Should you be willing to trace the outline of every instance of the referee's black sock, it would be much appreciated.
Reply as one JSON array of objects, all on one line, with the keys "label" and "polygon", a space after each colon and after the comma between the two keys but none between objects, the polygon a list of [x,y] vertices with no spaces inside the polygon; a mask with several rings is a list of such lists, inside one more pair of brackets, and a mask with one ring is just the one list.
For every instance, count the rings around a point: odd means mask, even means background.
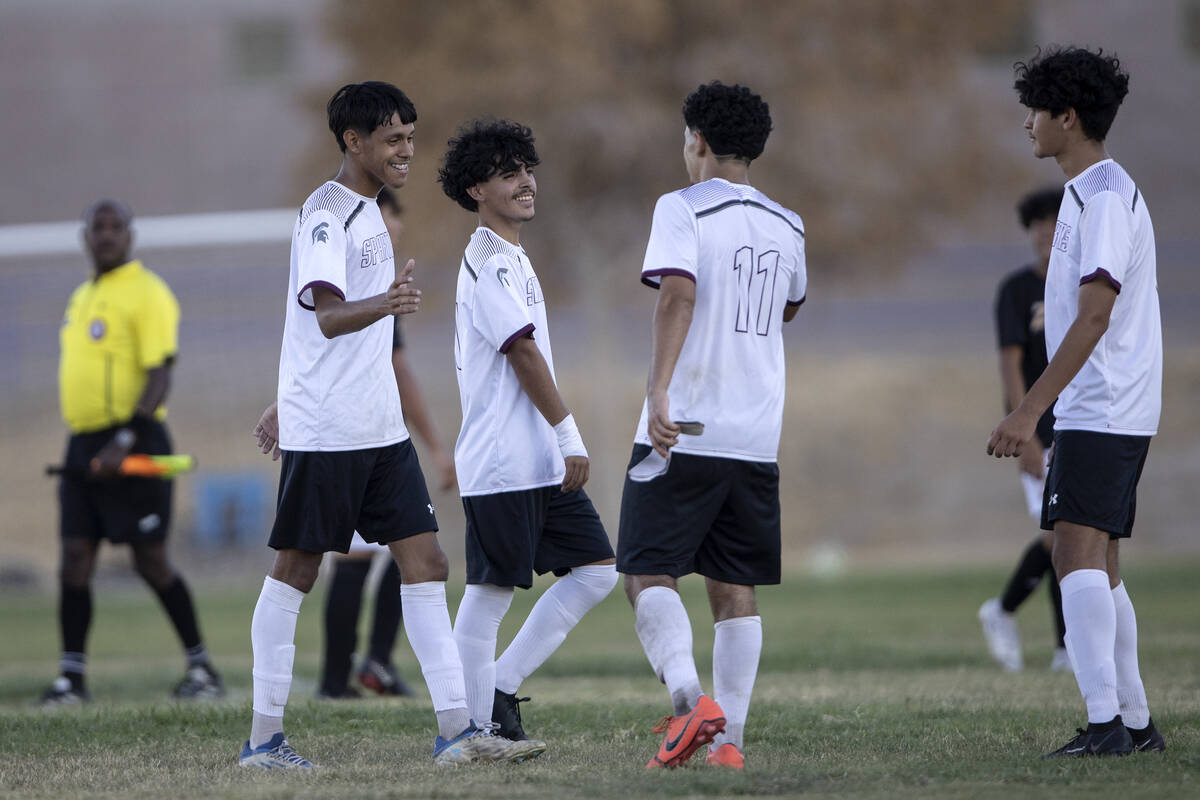
[{"label": "referee's black sock", "polygon": [[389,556],[388,565],[381,578],[376,597],[369,652],[370,658],[382,664],[389,664],[399,629],[402,622],[401,575],[394,559]]},{"label": "referee's black sock", "polygon": [[178,576],[165,588],[153,587],[178,634],[188,655],[189,665],[193,662],[192,653],[199,651],[203,655],[199,629],[191,596],[182,578]]},{"label": "referee's black sock", "polygon": [[332,696],[338,696],[348,687],[353,655],[357,645],[357,631],[363,590],[371,565],[370,559],[334,559],[334,566],[326,601],[324,617],[324,635],[325,639],[324,660],[320,685],[323,692]]},{"label": "referee's black sock", "polygon": [[63,650],[60,662],[60,673],[70,679],[74,688],[78,690],[83,688],[84,684],[85,653],[86,641],[92,617],[92,596],[90,587],[77,588],[61,582],[60,590],[59,619]]},{"label": "referee's black sock", "polygon": [[1038,586],[1047,569],[1052,569],[1051,557],[1042,543],[1041,538],[1036,538],[1026,549],[1001,598],[1001,607],[1007,613],[1013,613]]}]

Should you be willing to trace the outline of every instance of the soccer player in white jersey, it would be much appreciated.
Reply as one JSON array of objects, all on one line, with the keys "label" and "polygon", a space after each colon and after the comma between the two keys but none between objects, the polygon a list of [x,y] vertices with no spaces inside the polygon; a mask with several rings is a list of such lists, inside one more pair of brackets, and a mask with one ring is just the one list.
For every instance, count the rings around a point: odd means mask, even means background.
[{"label": "soccer player in white jersey", "polygon": [[430,690],[439,730],[434,749],[435,763],[507,759],[509,743],[472,725],[445,597],[448,562],[437,542],[434,509],[404,422],[390,356],[394,315],[417,311],[420,293],[410,286],[413,261],[396,270],[390,238],[374,198],[384,185],[397,190],[405,185],[413,152],[415,109],[405,94],[390,84],[373,81],[341,87],[327,104],[328,124],[344,156],[339,173],[305,200],[294,229],[278,390],[279,447],[283,452],[276,520],[268,544],[278,552],[253,614],[253,723],[238,763],[257,768],[311,768],[284,737],[282,719],[291,683],[296,621],[303,596],[313,587],[325,551],[347,552],[355,529],[365,540],[387,543],[403,577],[401,592],[409,639]]},{"label": "soccer player in white jersey", "polygon": [[[641,275],[643,283],[660,290],[654,315],[651,361],[646,398],[635,439],[631,469],[645,460],[668,458],[664,474],[627,477],[622,497],[617,563],[636,616],[636,630],[653,670],[669,689],[674,717],[654,730],[666,736],[647,768],[680,766],[702,745],[711,742],[707,761],[727,768],[743,768],[742,737],[762,646],[762,627],[755,600],[755,586],[780,582],[780,520],[777,458],[785,391],[782,324],[792,319],[806,296],[805,234],[801,218],[749,185],[749,164],[762,153],[772,125],[768,105],[746,87],[712,82],[689,94],[684,105],[684,160],[692,186],[662,196],[657,202]],[[676,588],[676,579],[693,571],[705,577],[715,624],[713,698],[703,694],[693,657],[691,624]]]},{"label": "soccer player in white jersey", "polygon": [[[610,593],[617,580],[611,544],[590,499],[583,490],[589,471],[588,453],[556,385],[544,297],[537,275],[518,237],[523,225],[534,218],[537,186],[532,172],[539,162],[530,128],[508,121],[479,120],[462,127],[450,142],[438,175],[445,193],[465,209],[478,214],[479,225],[466,246],[457,281],[455,355],[463,418],[454,454],[466,519],[467,586],[454,625],[472,717],[478,723],[490,720],[531,757],[544,752],[545,744],[524,734],[516,694],[522,682],[553,653],[583,616]],[[534,573],[553,572],[559,579],[539,598],[522,627],[498,660],[495,655],[499,625],[513,598],[514,587],[531,588]]]},{"label": "soccer player in white jersey", "polygon": [[986,452],[998,457],[1019,456],[1034,436],[1038,419],[1057,396],[1054,448],[1044,493],[1041,528],[1054,531],[1053,563],[1060,583],[1068,652],[1087,709],[1088,727],[1048,757],[1115,755],[1166,749],[1164,739],[1152,723],[1138,665],[1136,615],[1119,573],[1118,541],[1131,535],[1136,507],[1136,489],[1161,410],[1162,346],[1153,227],[1144,198],[1127,172],[1108,156],[1104,142],[1130,81],[1116,56],[1072,47],[1050,49],[1017,66],[1015,88],[1028,113],[1024,123],[1037,158],[1054,158],[1068,179],[1058,217],[1045,288],[1045,327],[1049,364],[1018,405],[991,433]]}]

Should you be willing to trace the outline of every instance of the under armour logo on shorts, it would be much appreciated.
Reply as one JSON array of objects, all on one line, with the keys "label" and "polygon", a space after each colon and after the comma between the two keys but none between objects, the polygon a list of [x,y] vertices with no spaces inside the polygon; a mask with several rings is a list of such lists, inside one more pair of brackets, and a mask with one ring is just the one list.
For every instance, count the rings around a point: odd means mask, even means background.
[{"label": "under armour logo on shorts", "polygon": [[431,515],[435,513],[435,508],[433,504],[429,503],[427,506],[428,510]]},{"label": "under armour logo on shorts", "polygon": [[1058,500],[1058,493],[1053,493],[1050,498],[1048,505],[1052,506],[1057,504]]}]

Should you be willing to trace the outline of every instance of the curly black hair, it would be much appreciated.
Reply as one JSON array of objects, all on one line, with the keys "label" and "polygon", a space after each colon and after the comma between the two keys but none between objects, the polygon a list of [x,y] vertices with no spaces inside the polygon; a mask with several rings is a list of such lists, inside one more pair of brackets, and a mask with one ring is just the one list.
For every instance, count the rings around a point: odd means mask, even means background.
[{"label": "curly black hair", "polygon": [[346,150],[343,134],[351,128],[366,137],[376,129],[387,124],[393,115],[398,115],[400,122],[406,125],[416,121],[417,115],[413,103],[400,89],[388,83],[379,81],[368,81],[342,86],[331,98],[327,105],[328,124],[343,154]]},{"label": "curly black hair", "polygon": [[534,144],[534,138],[530,128],[508,120],[497,120],[488,118],[475,120],[460,127],[456,135],[447,142],[448,148],[438,172],[438,180],[445,194],[466,210],[476,213],[479,204],[467,193],[472,186],[487,182],[492,176],[520,169],[521,164],[530,169],[540,163]]},{"label": "curly black hair", "polygon": [[1017,205],[1017,212],[1022,228],[1029,229],[1033,222],[1049,218],[1057,218],[1065,190],[1060,186],[1055,186],[1035,190],[1025,195]]},{"label": "curly black hair", "polygon": [[1123,99],[1128,94],[1129,74],[1122,70],[1116,54],[1106,55],[1101,48],[1094,52],[1083,48],[1050,46],[1045,52],[1039,50],[1029,62],[1016,62],[1013,67],[1017,76],[1014,85],[1022,105],[1035,110],[1045,110],[1056,117],[1073,107],[1079,117],[1084,134],[1093,141],[1103,142]]},{"label": "curly black hair", "polygon": [[686,98],[683,108],[684,121],[689,129],[702,133],[712,152],[718,156],[732,156],[748,163],[761,155],[772,127],[769,106],[761,97],[742,85],[727,86],[717,80],[699,87]]}]

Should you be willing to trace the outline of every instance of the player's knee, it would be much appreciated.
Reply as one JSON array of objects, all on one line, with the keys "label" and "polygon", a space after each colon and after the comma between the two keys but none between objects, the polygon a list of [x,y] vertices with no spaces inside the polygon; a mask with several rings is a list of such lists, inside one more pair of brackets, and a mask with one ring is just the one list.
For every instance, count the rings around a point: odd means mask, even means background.
[{"label": "player's knee", "polygon": [[63,544],[59,572],[60,582],[65,586],[76,589],[87,588],[90,582],[93,562],[93,551],[83,543],[67,539]]}]

